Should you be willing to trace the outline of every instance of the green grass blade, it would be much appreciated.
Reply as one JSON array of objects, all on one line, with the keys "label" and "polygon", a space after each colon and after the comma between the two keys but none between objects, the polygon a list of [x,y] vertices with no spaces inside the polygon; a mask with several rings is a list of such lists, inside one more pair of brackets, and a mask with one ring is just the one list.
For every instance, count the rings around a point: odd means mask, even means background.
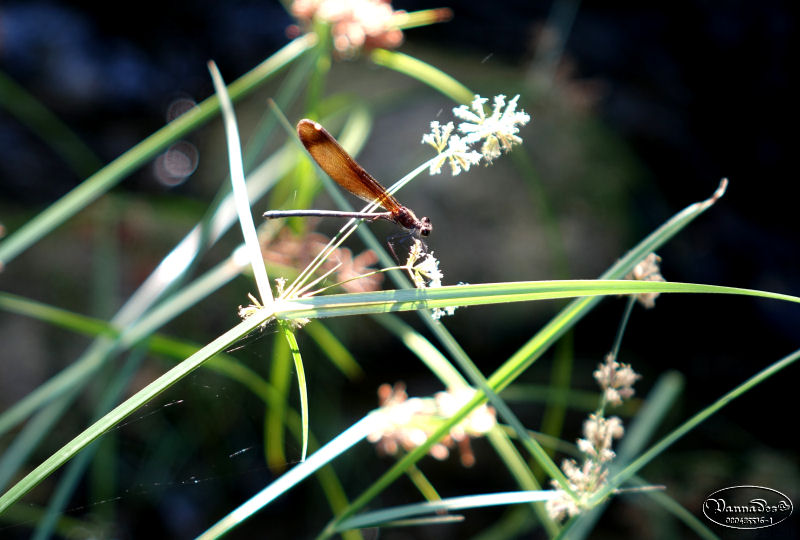
[{"label": "green grass blade", "polygon": [[265,416],[264,443],[267,464],[274,471],[283,469],[287,462],[284,449],[284,422],[285,412],[288,408],[288,402],[291,385],[291,370],[290,353],[287,341],[283,339],[277,339],[273,341],[269,369],[269,376],[270,382],[275,390],[275,397],[268,403]]},{"label": "green grass blade", "polygon": [[380,415],[371,413],[343,432],[299,464],[291,469],[245,503],[219,521],[198,537],[198,540],[205,540],[219,538],[250,517],[259,510],[281,495],[285,493],[318,469],[327,464],[365,438],[377,428],[383,421]]},{"label": "green grass blade", "polygon": [[625,436],[620,443],[617,453],[616,465],[626,464],[643,450],[650,439],[661,424],[664,418],[673,408],[684,387],[684,378],[679,372],[669,371],[659,377],[652,389],[631,423],[626,429]]},{"label": "green grass blade", "polygon": [[[491,379],[498,389],[504,388],[541,356],[554,343],[578,322],[600,301],[600,297],[588,297],[573,301],[546,325],[493,374]],[[604,280],[621,279],[650,253],[654,252],[719,200],[724,195],[728,181],[724,178],[710,198],[690,205],[675,215],[640,242],[602,274],[599,279]]]},{"label": "green grass blade", "polygon": [[207,345],[199,351],[161,376],[114,409],[64,446],[32,471],[0,497],[0,513],[13,504],[56,470],[75,456],[79,451],[111,429],[121,421],[150,400],[193,371],[215,354],[223,350],[267,320],[270,315],[266,312],[253,315]]},{"label": "green grass blade", "polygon": [[422,503],[412,504],[370,512],[344,521],[332,531],[336,533],[348,529],[380,526],[385,523],[403,519],[414,516],[418,516],[440,512],[449,512],[467,509],[480,508],[503,505],[521,504],[535,502],[543,502],[553,498],[555,492],[551,490],[536,491],[497,493],[456,497]]},{"label": "green grass blade", "polygon": [[474,99],[474,93],[465,86],[448,74],[429,64],[405,54],[378,48],[372,51],[370,58],[376,64],[399,72],[416,79],[432,87],[454,101],[461,104],[468,104]]},{"label": "green grass blade", "polygon": [[[314,318],[353,315],[373,314],[451,306],[473,306],[517,302],[579,298],[598,299],[603,296],[638,294],[649,292],[669,293],[716,294],[751,296],[800,303],[800,298],[791,295],[741,288],[677,282],[652,282],[625,280],[554,280],[550,281],[531,281],[445,286],[433,289],[409,289],[329,295],[325,296],[276,301],[275,311],[279,319]],[[502,371],[494,377],[507,378],[506,372]]]},{"label": "green grass blade", "polygon": [[302,359],[297,341],[293,331],[289,326],[289,324],[281,322],[280,325],[282,332],[288,344],[293,359],[296,372],[298,385],[301,409],[302,433],[302,444],[301,461],[305,461],[308,447],[308,403],[307,384]]},{"label": "green grass blade", "polygon": [[[101,334],[115,337],[121,334],[121,330],[104,321],[82,316],[5,293],[0,293],[0,307],[19,314],[25,314],[61,327],[93,336]],[[217,354],[203,366],[239,383],[263,401],[271,413],[274,403],[285,403],[285,397],[254,371],[224,354]],[[202,348],[200,345],[159,335],[153,335],[146,342],[149,351],[170,357],[183,359],[195,353]],[[323,468],[318,473],[320,481],[334,511],[342,510],[347,504],[343,491],[333,471],[328,468]],[[286,407],[280,409],[281,413],[278,420],[288,425],[299,442],[303,440],[302,419],[293,409]],[[31,445],[24,438],[19,445],[26,448]],[[309,446],[314,441],[309,429],[308,434]],[[13,454],[11,447],[4,454],[4,458]],[[19,470],[16,465],[11,471]]]},{"label": "green grass blade", "polygon": [[[98,442],[90,446],[74,460],[70,463],[65,472],[59,479],[58,484],[49,500],[47,511],[44,516],[37,525],[33,540],[44,540],[51,537],[53,530],[70,499],[99,447]],[[118,402],[119,398],[125,391],[144,357],[145,349],[135,349],[121,370],[115,370],[95,408],[95,419],[98,419]]]},{"label": "green grass blade", "polygon": [[19,315],[23,315],[67,329],[77,333],[94,336],[105,335],[114,335],[110,324],[102,320],[82,315],[6,292],[0,291],[0,309]]},{"label": "green grass blade", "polygon": [[[212,96],[159,130],[123,154],[75,188],[3,241],[0,245],[0,267],[9,262],[55,228],[114,186],[125,177],[172,143],[212,118],[219,111],[219,102],[216,96]],[[228,91],[232,99],[236,100],[248,94],[316,43],[315,34],[306,34],[285,46],[261,64],[231,84]]]},{"label": "green grass blade", "polygon": [[[528,463],[523,457],[501,426],[495,426],[486,436],[520,487],[527,491],[540,491],[542,487]],[[543,505],[533,503],[533,510],[538,519],[549,535],[555,535],[558,530],[558,526],[548,515]]]},{"label": "green grass blade", "polygon": [[392,333],[425,364],[428,369],[448,388],[458,388],[467,386],[467,382],[440,351],[427,339],[398,317],[392,315],[372,318],[376,321]]},{"label": "green grass blade", "polygon": [[5,105],[6,110],[39,137],[57,153],[76,174],[80,178],[86,177],[101,167],[102,163],[93,151],[65,124],[51,111],[5,73],[0,70],[0,105]]},{"label": "green grass blade", "polygon": [[0,460],[0,491],[4,490],[10,481],[17,476],[20,469],[37,447],[40,441],[48,435],[77,397],[79,389],[74,388],[55,399],[39,410],[5,449]]},{"label": "green grass blade", "polygon": [[[80,385],[99,369],[112,351],[126,348],[146,337],[175,317],[239,274],[242,268],[234,255],[196,280],[193,284],[160,305],[138,321],[130,324],[116,342],[108,339],[102,339],[95,342],[79,359],[37,388],[0,415],[0,434],[4,433],[44,404],[66,391]],[[112,321],[112,325],[124,325],[117,315]]]},{"label": "green grass blade", "polygon": [[272,293],[252,215],[245,179],[238,128],[231,100],[218,69],[213,62],[209,62],[208,66],[221,107],[227,143],[229,161],[230,177],[234,201],[245,244],[245,248],[259,293],[261,304],[269,308],[273,300]]},{"label": "green grass blade", "polygon": [[364,371],[350,352],[335,335],[320,321],[314,321],[302,328],[306,334],[313,339],[320,349],[320,350],[342,374],[351,380],[357,380],[363,377]]}]

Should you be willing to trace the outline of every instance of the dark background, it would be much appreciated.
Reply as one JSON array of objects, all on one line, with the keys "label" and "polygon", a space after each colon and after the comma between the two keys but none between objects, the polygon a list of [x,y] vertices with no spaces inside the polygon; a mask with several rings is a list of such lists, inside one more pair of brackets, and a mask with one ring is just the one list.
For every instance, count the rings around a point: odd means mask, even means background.
[{"label": "dark background", "polygon": [[[485,95],[522,93],[521,104],[534,118],[522,135],[552,197],[564,194],[547,156],[562,149],[566,127],[548,114],[556,105],[525,94],[524,80],[541,52],[541,38],[548,17],[576,10],[561,59],[564,93],[576,87],[585,100],[562,101],[558,107],[581,109],[572,120],[597,123],[632,164],[614,190],[621,216],[607,218],[610,226],[568,248],[572,277],[595,277],[629,247],[688,204],[710,196],[722,176],[730,179],[729,191],[721,201],[660,251],[667,280],[727,285],[799,294],[798,248],[790,131],[796,106],[790,95],[790,38],[797,28],[787,2],[628,3],[624,2],[464,2],[452,5],[456,17],[448,23],[407,31],[404,52],[424,58],[445,71],[464,72],[461,81]],[[291,20],[279,4],[264,2],[113,4],[38,2],[5,2],[0,8],[0,69],[47,105],[107,163],[164,124],[167,105],[181,95],[201,101],[212,92],[205,64],[212,57],[230,82],[286,42],[284,30]],[[634,314],[620,356],[645,376],[636,389],[643,396],[662,372],[675,369],[686,377],[686,394],[672,421],[679,422],[798,346],[798,307],[786,303],[740,298],[676,296],[659,298],[655,311]],[[752,478],[792,495],[797,494],[797,446],[788,431],[798,368],[791,367],[722,411],[661,457],[646,478],[675,487],[670,493],[694,512],[705,493]],[[27,220],[82,180],[69,171],[55,153],[0,108],[0,212],[6,228]],[[264,470],[238,486],[240,492],[203,509],[180,527],[175,507],[197,508],[191,500],[206,497],[186,487],[160,492],[152,487],[163,473],[145,481],[142,500],[119,503],[118,528],[138,538],[149,524],[162,531],[170,521],[174,535],[191,536],[271,478]],[[487,374],[537,330],[555,307],[533,309],[533,320],[519,319],[524,307],[511,307],[509,312],[467,309],[446,323]],[[360,397],[338,404],[355,418],[370,406],[378,382],[405,379],[413,396],[438,389],[397,344],[386,345],[361,334],[358,324],[376,330],[372,321],[341,327],[358,358],[383,358],[369,365],[370,380],[359,387]],[[553,278],[546,264],[524,268],[483,261],[463,270],[464,252],[476,260],[483,250],[435,243],[436,232],[448,230],[441,214],[453,220],[481,209],[448,207],[447,188],[440,188],[423,214],[440,216],[432,241],[453,279],[469,282]],[[592,389],[589,373],[611,344],[623,303],[610,298],[580,324],[576,332],[576,387]],[[36,245],[0,275],[1,288],[83,312],[81,301],[40,291],[59,289],[57,274],[37,269]],[[153,180],[152,168],[143,168],[114,191],[141,200],[207,201],[207,186],[189,181],[169,191]],[[555,203],[592,216],[608,211],[591,198],[607,187],[594,177],[607,162],[586,160],[585,174],[568,189],[581,204]],[[473,473],[459,486],[457,460],[437,468],[430,462],[425,471],[445,486],[442,495],[509,489],[512,484],[484,478],[476,485]],[[616,502],[606,518],[608,531],[657,537],[639,510]],[[317,487],[310,484],[298,496],[269,508],[260,526],[310,500],[322,505]],[[231,449],[259,444],[259,414],[255,410],[249,427],[229,441]],[[232,322],[210,315],[190,337],[209,341]],[[519,199],[520,186],[477,191],[477,199],[496,194],[500,202]],[[404,531],[411,536],[458,534],[456,526]],[[374,477],[390,463],[376,462],[370,449],[360,449]],[[501,511],[477,511],[466,523],[491,523]],[[564,439],[578,437],[582,412],[568,422]],[[422,89],[432,111],[453,106]],[[365,150],[364,163],[372,171],[381,147]],[[394,7],[410,10],[439,6],[414,2],[396,2]],[[537,409],[523,408],[523,420],[536,427]],[[493,70],[512,85],[515,90],[493,86]],[[481,189],[476,182],[458,177],[459,190]],[[546,383],[549,376],[544,366],[528,382]],[[523,252],[506,233],[493,240]],[[407,498],[386,496],[382,503],[413,501],[413,490]],[[491,463],[491,452],[478,444],[479,458]],[[323,441],[343,427],[336,426],[318,434]],[[169,514],[143,523],[136,515]],[[39,378],[51,375],[56,366],[37,369]],[[335,65],[328,91],[337,89]],[[387,348],[397,349],[399,360],[387,357]],[[489,327],[491,340],[474,330]],[[147,257],[137,275],[147,275]],[[258,451],[253,451],[253,467],[258,467]]]}]

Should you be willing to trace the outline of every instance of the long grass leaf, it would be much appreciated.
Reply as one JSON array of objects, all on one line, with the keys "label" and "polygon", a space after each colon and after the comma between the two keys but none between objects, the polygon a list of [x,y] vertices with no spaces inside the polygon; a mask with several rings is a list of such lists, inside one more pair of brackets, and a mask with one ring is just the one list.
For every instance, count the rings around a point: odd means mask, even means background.
[{"label": "long grass leaf", "polygon": [[269,308],[273,300],[272,294],[261,251],[260,245],[253,220],[245,180],[240,141],[237,124],[231,100],[216,64],[209,62],[208,66],[220,103],[226,135],[229,161],[230,177],[235,204],[245,244],[245,248],[256,282],[259,293],[261,304]]},{"label": "long grass leaf", "polygon": [[[111,188],[170,144],[211,119],[219,111],[219,102],[216,96],[212,96],[145,139],[90,177],[7,238],[0,245],[0,266],[7,264],[37,241]],[[234,100],[241,98],[252,91],[316,43],[316,35],[307,34],[292,41],[261,64],[230,85],[229,93]]]},{"label": "long grass leaf", "polygon": [[24,477],[0,497],[0,514],[51,474],[71,459],[85,447],[111,429],[121,421],[150,400],[196,369],[215,354],[221,351],[266,321],[270,315],[264,309],[264,313],[254,314],[207,345],[202,349],[161,376],[111,411],[65,445]]}]

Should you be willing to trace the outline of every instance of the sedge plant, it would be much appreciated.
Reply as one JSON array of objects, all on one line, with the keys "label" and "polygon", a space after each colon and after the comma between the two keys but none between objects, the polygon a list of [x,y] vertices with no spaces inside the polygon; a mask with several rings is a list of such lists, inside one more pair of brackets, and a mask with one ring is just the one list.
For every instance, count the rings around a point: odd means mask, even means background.
[{"label": "sedge plant", "polygon": [[[318,173],[289,130],[280,148],[258,165],[254,157],[277,125],[287,125],[278,112],[298,106],[296,96],[305,88],[304,116],[340,124],[346,110],[341,142],[352,149],[363,142],[372,115],[367,106],[341,96],[324,97],[326,77],[336,58],[354,57],[371,45],[370,61],[424,82],[454,101],[453,120],[434,119],[419,140],[434,154],[388,188],[391,194],[427,173],[459,175],[521,150],[523,129],[535,129],[535,121],[522,108],[526,95],[481,97],[435,67],[391,49],[401,44],[400,29],[447,19],[448,10],[404,14],[385,7],[371,11],[370,26],[354,12],[308,11],[310,3],[294,2],[298,37],[242,79],[226,86],[214,64],[209,65],[216,93],[201,105],[132,148],[0,243],[0,264],[7,265],[172,142],[222,111],[230,177],[205,215],[161,262],[113,318],[104,321],[7,292],[0,293],[0,308],[93,337],[91,345],[71,365],[0,414],[0,435],[10,437],[0,460],[0,515],[13,515],[29,492],[68,465],[46,509],[14,519],[35,524],[37,536],[44,537],[76,525],[61,515],[102,438],[199,367],[216,371],[257,395],[265,410],[263,458],[278,476],[248,500],[231,501],[228,515],[210,517],[201,538],[221,537],[297,487],[309,475],[316,474],[330,506],[330,521],[318,531],[320,538],[340,534],[357,539],[361,528],[417,525],[440,526],[462,518],[454,513],[498,505],[515,507],[552,538],[587,535],[608,500],[622,493],[651,497],[702,537],[713,534],[641,475],[642,467],[666,453],[671,445],[719,409],[792,364],[800,354],[796,351],[757,373],[653,443],[652,435],[678,395],[679,383],[666,375],[641,402],[629,429],[612,410],[635,399],[636,367],[620,361],[623,330],[636,302],[651,308],[660,293],[726,294],[800,303],[796,296],[740,288],[665,281],[659,272],[657,250],[723,197],[727,180],[708,198],[685,208],[635,245],[595,280],[524,281],[444,285],[450,273],[432,250],[415,239],[402,259],[394,260],[363,222],[352,219],[331,238],[286,235],[276,222],[254,223],[254,206],[268,192],[271,206],[282,206],[290,197],[309,204],[319,191],[317,180],[332,184]],[[411,397],[404,383],[381,385],[377,406],[324,442],[314,436],[308,380],[316,375],[305,363],[300,332],[313,337],[341,372],[354,378],[362,369],[336,335],[320,322],[332,317],[372,316],[418,358],[443,387],[431,396]],[[518,416],[503,393],[606,296],[629,295],[628,306],[612,349],[593,374],[601,396],[586,419],[581,438],[534,432],[530,419]],[[448,318],[471,306],[570,298],[565,307],[487,377],[446,327]],[[508,492],[442,497],[419,464],[426,455],[442,461],[457,453],[465,468],[476,464],[470,441],[486,439],[515,485]],[[243,274],[252,279],[250,292],[240,306],[228,306],[242,321],[203,346],[163,334],[163,326]],[[114,377],[97,404],[91,424],[40,463],[27,467],[37,447],[99,372]],[[251,148],[242,148],[233,102],[289,67]],[[360,491],[348,493],[334,472],[336,464],[353,456],[357,445],[367,442],[395,462]],[[235,358],[237,343],[277,328],[269,380]],[[172,357],[178,363],[125,398],[123,390],[139,368],[144,351]],[[409,478],[421,497],[420,503],[364,511],[402,476]],[[242,241],[210,269],[195,275],[196,261],[238,220]],[[430,338],[393,315],[402,311],[416,312]],[[371,255],[353,255],[346,246],[354,232],[366,243]],[[283,455],[285,430],[298,440],[298,455],[288,459]],[[124,370],[108,370],[111,360],[125,354]],[[342,208],[347,204],[334,187],[330,195]],[[379,290],[379,277],[388,276],[393,286]],[[299,411],[289,405],[292,394],[298,396]],[[281,246],[294,257],[277,258]],[[299,188],[285,186],[291,178],[300,180]],[[554,450],[571,456],[558,463]]]}]

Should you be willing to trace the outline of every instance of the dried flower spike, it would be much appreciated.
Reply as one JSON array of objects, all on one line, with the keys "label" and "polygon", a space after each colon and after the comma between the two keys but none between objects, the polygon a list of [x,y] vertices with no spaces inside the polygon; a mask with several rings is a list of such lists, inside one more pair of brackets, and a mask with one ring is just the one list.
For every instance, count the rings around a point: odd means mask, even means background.
[{"label": "dried flower spike", "polygon": [[[660,273],[660,266],[661,258],[654,253],[650,253],[645,259],[638,263],[630,273],[626,277],[626,279],[643,281],[660,282],[666,281]],[[656,298],[661,294],[657,292],[652,292],[648,293],[643,293],[636,295],[637,299],[643,307],[649,309],[654,307]]]},{"label": "dried flower spike", "polygon": [[597,370],[593,373],[594,377],[603,391],[605,400],[610,404],[614,406],[620,405],[624,399],[628,399],[634,395],[633,385],[641,376],[632,370],[631,365],[618,363],[615,359],[613,354],[608,354],[603,364],[598,365]]},{"label": "dried flower spike", "polygon": [[[339,56],[352,57],[361,49],[365,47],[373,48],[378,47],[390,49],[396,48],[402,43],[403,37],[402,31],[397,28],[396,16],[405,12],[393,10],[390,2],[382,0],[294,0],[289,10],[304,28],[310,28],[314,19],[330,24],[334,47]],[[291,33],[298,32],[296,28]]]},{"label": "dried flower spike", "polygon": [[[375,444],[379,452],[393,456],[401,449],[409,451],[423,444],[444,421],[455,413],[474,396],[474,390],[467,388],[437,393],[433,398],[408,398],[403,383],[398,383],[393,387],[387,384],[381,385],[378,392],[381,404],[379,414],[383,415],[384,423],[380,429],[370,434],[367,439]],[[450,449],[457,444],[461,451],[462,465],[467,466],[474,464],[474,458],[468,438],[483,436],[497,424],[494,409],[484,405],[475,410],[451,430],[447,437],[432,446],[429,452],[432,457],[442,460],[449,456]]]},{"label": "dried flower spike", "polygon": [[605,418],[599,415],[592,414],[584,424],[584,438],[578,439],[577,446],[585,457],[583,463],[580,467],[575,459],[564,459],[561,468],[567,478],[571,490],[577,495],[577,499],[572,498],[566,491],[561,490],[556,482],[551,482],[560,496],[547,502],[546,507],[551,518],[558,521],[579,514],[582,509],[589,507],[589,501],[606,483],[608,475],[608,464],[616,456],[611,447],[614,439],[620,439],[624,433],[621,420],[617,417]]},{"label": "dried flower spike", "polygon": [[[551,518],[557,521],[577,515],[584,509],[589,509],[592,497],[606,484],[609,465],[616,455],[612,448],[614,439],[619,439],[625,434],[621,419],[615,416],[607,418],[602,415],[602,406],[599,413],[590,414],[583,427],[583,438],[577,440],[576,445],[585,458],[580,466],[575,459],[564,459],[561,468],[568,481],[570,490],[574,493],[574,497],[561,488],[555,480],[551,482],[557,492],[557,496],[545,504]],[[616,362],[614,355],[610,353],[594,373],[594,377],[604,392],[604,401],[616,405],[633,395],[632,385],[641,377],[633,371],[630,366]]]}]

